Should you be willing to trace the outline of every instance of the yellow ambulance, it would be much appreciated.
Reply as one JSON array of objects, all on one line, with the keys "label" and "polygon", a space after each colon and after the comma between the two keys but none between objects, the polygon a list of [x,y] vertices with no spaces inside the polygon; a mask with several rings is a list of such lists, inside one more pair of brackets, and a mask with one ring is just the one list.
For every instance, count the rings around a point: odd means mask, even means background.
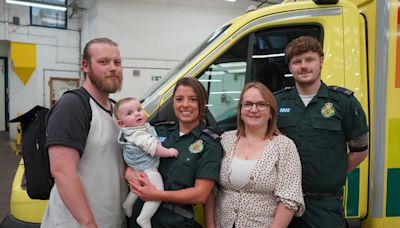
[{"label": "yellow ambulance", "polygon": [[[284,50],[289,41],[299,36],[308,35],[317,38],[323,45],[325,55],[322,78],[326,84],[341,86],[352,90],[361,103],[367,115],[370,129],[370,156],[355,170],[349,174],[344,193],[345,214],[350,227],[368,227],[391,228],[400,227],[400,57],[400,25],[399,10],[400,0],[301,0],[297,1],[285,1],[280,4],[253,10],[227,23],[214,32],[189,56],[176,68],[163,77],[159,84],[150,89],[143,98],[143,106],[152,122],[174,119],[171,100],[173,88],[177,80],[182,77],[196,77],[203,83],[209,95],[208,108],[215,123],[222,132],[236,127],[236,107],[240,92],[246,82],[257,80],[264,82],[273,92],[295,84],[285,61]],[[16,174],[12,188],[11,207],[10,215],[3,222],[1,227],[19,227],[11,224],[18,224],[22,227],[34,227],[41,219],[47,201],[30,200],[24,188],[23,166],[21,163]]]}]

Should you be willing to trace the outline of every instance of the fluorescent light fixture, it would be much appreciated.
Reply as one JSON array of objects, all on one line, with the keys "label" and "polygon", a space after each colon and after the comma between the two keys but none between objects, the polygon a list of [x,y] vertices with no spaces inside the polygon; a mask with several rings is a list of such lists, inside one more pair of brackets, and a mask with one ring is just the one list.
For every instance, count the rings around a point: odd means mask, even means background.
[{"label": "fluorescent light fixture", "polygon": [[232,2],[236,2],[236,0],[226,0],[224,1]]},{"label": "fluorescent light fixture", "polygon": [[14,0],[6,0],[6,3],[13,4],[28,6],[43,8],[58,10],[62,11],[66,11],[67,9],[66,7],[62,6],[58,6],[58,5],[38,3],[30,1]]},{"label": "fluorescent light fixture", "polygon": [[284,77],[287,78],[293,77],[293,74],[284,74]]},{"label": "fluorescent light fixture", "polygon": [[282,57],[286,55],[283,53],[276,53],[278,54],[274,54],[260,55],[253,55],[252,58],[265,58],[278,57]]},{"label": "fluorescent light fixture", "polygon": [[229,62],[227,63],[222,63],[218,65],[215,65],[212,67],[216,66],[214,67],[219,67],[217,66],[224,68],[237,68],[246,67],[247,63],[246,65],[246,62]]}]

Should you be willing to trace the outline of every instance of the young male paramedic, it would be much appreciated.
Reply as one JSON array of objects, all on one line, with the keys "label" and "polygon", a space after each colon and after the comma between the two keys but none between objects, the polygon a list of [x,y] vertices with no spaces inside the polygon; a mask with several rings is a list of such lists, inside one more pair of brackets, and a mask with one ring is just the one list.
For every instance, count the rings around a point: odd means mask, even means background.
[{"label": "young male paramedic", "polygon": [[320,76],[323,60],[323,50],[317,39],[302,36],[289,43],[285,50],[286,60],[295,81],[295,87],[277,92],[275,96],[278,104],[278,126],[280,130],[294,141],[300,155],[302,166],[302,185],[306,209],[302,217],[293,219],[290,226],[298,228],[305,227],[321,227],[330,228],[345,227],[345,223],[341,198],[342,188],[345,183],[346,175],[359,165],[368,156],[368,129],[365,114],[360,104],[349,90],[338,87],[329,87],[321,81]]},{"label": "young male paramedic", "polygon": [[121,206],[129,188],[124,178],[124,163],[122,158],[121,149],[115,137],[118,133],[118,128],[113,116],[113,105],[109,99],[109,94],[120,90],[122,82],[122,70],[120,53],[116,43],[107,38],[98,38],[88,42],[84,49],[81,67],[85,75],[85,82],[80,89],[87,93],[89,102],[92,112],[92,118],[90,122],[82,102],[79,97],[71,93],[65,94],[57,103],[48,119],[47,134],[47,143],[49,154],[51,172],[55,180],[55,184],[51,192],[49,202],[41,226],[51,228],[57,227],[118,228],[125,226],[125,216]]}]

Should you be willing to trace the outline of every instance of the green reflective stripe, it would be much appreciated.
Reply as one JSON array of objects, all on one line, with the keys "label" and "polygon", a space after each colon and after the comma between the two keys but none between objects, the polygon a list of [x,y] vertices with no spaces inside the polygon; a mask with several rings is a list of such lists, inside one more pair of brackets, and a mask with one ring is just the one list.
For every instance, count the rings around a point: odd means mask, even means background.
[{"label": "green reflective stripe", "polygon": [[348,176],[348,182],[347,189],[348,195],[347,200],[346,215],[349,216],[358,216],[359,212],[359,188],[360,174],[360,170],[361,169],[357,168],[351,172]]},{"label": "green reflective stripe", "polygon": [[387,198],[386,203],[387,201],[386,208],[386,215],[387,217],[400,216],[400,168],[390,168],[388,169],[387,182]]}]

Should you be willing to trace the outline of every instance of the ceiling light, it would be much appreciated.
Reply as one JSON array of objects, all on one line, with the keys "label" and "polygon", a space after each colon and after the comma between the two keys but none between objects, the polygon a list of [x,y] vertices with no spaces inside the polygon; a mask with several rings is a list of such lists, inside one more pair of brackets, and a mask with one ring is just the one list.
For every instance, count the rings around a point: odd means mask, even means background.
[{"label": "ceiling light", "polygon": [[6,0],[6,3],[21,5],[37,7],[42,8],[52,9],[56,10],[65,11],[67,10],[67,8],[63,6],[54,5],[50,4],[46,4],[38,3],[30,1],[16,0]]}]

